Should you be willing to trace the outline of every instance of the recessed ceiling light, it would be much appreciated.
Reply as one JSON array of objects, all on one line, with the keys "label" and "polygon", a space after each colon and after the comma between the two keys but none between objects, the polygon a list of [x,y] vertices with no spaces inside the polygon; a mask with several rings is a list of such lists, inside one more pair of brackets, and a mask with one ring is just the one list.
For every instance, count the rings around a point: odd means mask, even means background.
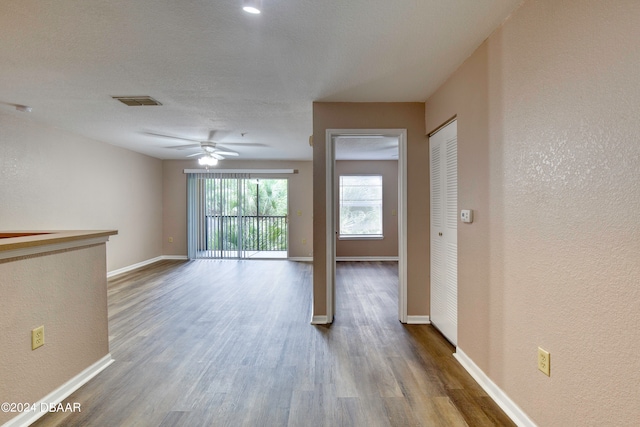
[{"label": "recessed ceiling light", "polygon": [[255,14],[259,14],[261,13],[262,5],[262,0],[243,0],[243,10],[249,13]]}]

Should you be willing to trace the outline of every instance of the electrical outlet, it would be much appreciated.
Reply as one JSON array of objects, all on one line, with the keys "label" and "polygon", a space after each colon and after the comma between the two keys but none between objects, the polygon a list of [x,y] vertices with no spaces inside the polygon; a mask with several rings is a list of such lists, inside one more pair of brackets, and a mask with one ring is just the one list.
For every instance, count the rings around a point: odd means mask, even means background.
[{"label": "electrical outlet", "polygon": [[32,345],[32,350],[34,350],[44,345],[44,325],[43,325],[36,328],[31,331]]},{"label": "electrical outlet", "polygon": [[460,216],[463,223],[472,223],[473,221],[473,210],[461,210]]},{"label": "electrical outlet", "polygon": [[538,369],[545,374],[545,375],[550,376],[550,353],[543,349],[539,347],[538,350]]},{"label": "electrical outlet", "polygon": [[169,237],[168,240],[169,243],[173,243],[173,237]]},{"label": "electrical outlet", "polygon": [[307,242],[307,239],[302,239],[302,243],[304,246]]},{"label": "electrical outlet", "polygon": [[302,216],[302,211],[301,210],[297,210],[297,216]]}]

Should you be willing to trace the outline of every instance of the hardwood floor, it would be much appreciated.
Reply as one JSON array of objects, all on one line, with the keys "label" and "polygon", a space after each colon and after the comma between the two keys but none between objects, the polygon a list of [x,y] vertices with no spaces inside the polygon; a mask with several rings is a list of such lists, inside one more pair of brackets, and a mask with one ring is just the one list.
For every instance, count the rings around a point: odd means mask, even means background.
[{"label": "hardwood floor", "polygon": [[397,321],[397,265],[393,263],[337,263],[337,315],[333,326],[311,326],[312,265],[287,261],[202,260],[190,262],[167,261],[109,280],[110,349],[116,362],[64,401],[81,403],[82,413],[49,413],[33,426],[402,426],[479,426],[514,425],[453,358],[453,348],[429,325],[403,325]]}]

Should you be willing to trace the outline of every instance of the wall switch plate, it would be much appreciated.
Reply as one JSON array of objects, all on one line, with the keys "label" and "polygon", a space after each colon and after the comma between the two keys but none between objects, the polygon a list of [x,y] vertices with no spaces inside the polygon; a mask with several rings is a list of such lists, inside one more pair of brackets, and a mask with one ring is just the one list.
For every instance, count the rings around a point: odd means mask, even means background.
[{"label": "wall switch plate", "polygon": [[32,345],[32,350],[34,350],[44,345],[44,325],[43,325],[36,328],[31,331]]},{"label": "wall switch plate", "polygon": [[462,222],[467,223],[472,223],[473,221],[473,210],[461,210],[460,217]]},{"label": "wall switch plate", "polygon": [[545,375],[550,376],[550,353],[543,349],[539,347],[538,348],[538,369],[545,374]]}]

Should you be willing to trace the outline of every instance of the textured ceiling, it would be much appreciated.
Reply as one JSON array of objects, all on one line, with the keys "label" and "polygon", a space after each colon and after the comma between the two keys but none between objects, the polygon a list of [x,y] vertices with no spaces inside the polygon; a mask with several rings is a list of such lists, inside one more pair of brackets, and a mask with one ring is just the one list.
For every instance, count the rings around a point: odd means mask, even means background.
[{"label": "textured ceiling", "polygon": [[337,137],[335,140],[335,160],[398,160],[399,152],[397,137],[351,137]]},{"label": "textured ceiling", "polygon": [[[182,141],[150,135],[156,133],[198,140],[206,139],[210,130],[220,130],[221,143],[250,143],[255,146],[232,146],[244,159],[311,159],[312,151],[307,141],[312,131],[312,101],[389,102],[424,101],[522,1],[513,0],[265,0],[262,15],[250,15],[241,10],[241,0],[90,0],[4,0],[0,1],[0,108],[97,140],[124,147],[159,158],[181,158],[195,151],[168,149]],[[163,106],[127,107],[111,97],[125,95],[150,95]],[[16,112],[15,103],[33,107],[32,113]]]}]

